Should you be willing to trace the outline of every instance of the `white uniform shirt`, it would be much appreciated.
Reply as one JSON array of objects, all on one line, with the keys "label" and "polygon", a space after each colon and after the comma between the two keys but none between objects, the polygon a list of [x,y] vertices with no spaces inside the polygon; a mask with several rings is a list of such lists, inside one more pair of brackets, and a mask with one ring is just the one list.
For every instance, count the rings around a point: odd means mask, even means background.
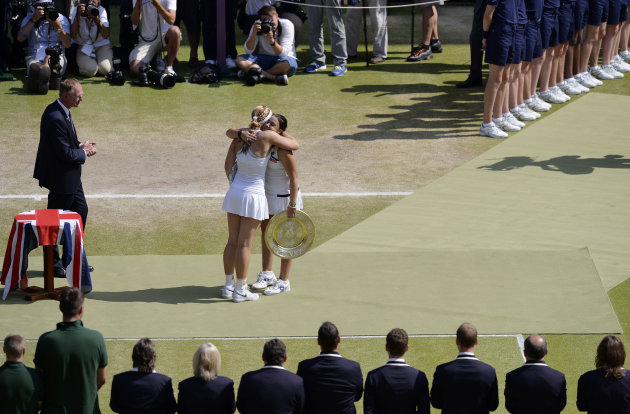
[{"label": "white uniform shirt", "polygon": [[[279,24],[282,28],[281,34],[276,41],[281,45],[283,49],[279,56],[288,56],[296,58],[296,54],[294,38],[294,27],[292,22],[286,19],[280,18],[278,20]],[[276,56],[276,53],[271,45],[262,35],[255,35],[254,48],[248,50],[246,42],[244,46],[245,53],[252,55],[265,55]],[[253,24],[250,33],[250,37],[252,34],[255,26]]]},{"label": "white uniform shirt", "polygon": [[[141,27],[140,35],[142,40],[149,42],[156,38],[159,33],[160,30],[162,38],[171,26],[171,25],[164,20],[159,14],[156,8],[152,5],[150,0],[141,0],[142,4],[140,22],[139,26]],[[160,0],[160,4],[167,10],[176,10],[177,6],[177,0]],[[158,18],[161,25],[159,32],[158,29]],[[138,0],[133,0],[134,8],[136,3]]]},{"label": "white uniform shirt", "polygon": [[[87,17],[79,16],[79,38],[73,39],[73,43],[81,45],[91,45],[94,47],[98,47],[109,44],[111,40],[103,38],[96,24],[92,20]],[[106,11],[102,6],[98,6],[99,14],[99,20],[104,27],[109,27],[109,23]],[[78,7],[73,10],[71,22],[72,24],[77,19]],[[91,52],[85,51],[81,48],[84,53],[88,55],[94,55]]]}]

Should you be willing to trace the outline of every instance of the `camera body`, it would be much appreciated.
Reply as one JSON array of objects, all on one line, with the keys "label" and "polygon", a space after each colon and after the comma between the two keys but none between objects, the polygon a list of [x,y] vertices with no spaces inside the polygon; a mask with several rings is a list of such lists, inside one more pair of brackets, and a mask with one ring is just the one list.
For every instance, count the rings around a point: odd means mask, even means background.
[{"label": "camera body", "polygon": [[98,17],[100,13],[99,12],[98,6],[93,1],[89,0],[81,0],[80,3],[84,5],[85,5],[85,11],[82,15],[82,17],[86,17],[90,16],[94,17]]},{"label": "camera body", "polygon": [[151,85],[160,86],[166,89],[170,89],[174,87],[176,80],[174,76],[165,73],[161,73],[153,70],[150,65],[140,68],[138,75],[138,79],[132,83],[137,86],[149,86]]},{"label": "camera body", "polygon": [[113,67],[112,71],[108,73],[105,77],[106,81],[113,86],[120,86],[124,85],[125,81],[125,77],[120,69],[120,65],[121,61],[117,57],[113,61]]},{"label": "camera body", "polygon": [[261,35],[262,35],[266,34],[270,32],[275,32],[276,28],[276,27],[272,19],[266,18],[261,21],[261,30],[256,34]]},{"label": "camera body", "polygon": [[53,21],[57,20],[59,16],[59,12],[56,9],[53,3],[48,1],[44,1],[40,2],[36,2],[32,3],[33,8],[42,7],[44,10],[45,15],[49,20]]},{"label": "camera body", "polygon": [[50,46],[45,49],[45,53],[50,56],[49,67],[54,71],[58,71],[59,67],[60,57],[63,53],[63,49],[61,45],[53,45],[55,46]]}]

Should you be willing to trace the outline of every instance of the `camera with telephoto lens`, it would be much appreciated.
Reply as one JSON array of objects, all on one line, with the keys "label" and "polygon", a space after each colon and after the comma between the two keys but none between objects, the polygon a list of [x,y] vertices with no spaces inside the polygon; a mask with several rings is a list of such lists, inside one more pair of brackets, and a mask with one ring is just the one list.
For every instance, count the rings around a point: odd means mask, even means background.
[{"label": "camera with telephoto lens", "polygon": [[148,64],[147,66],[140,68],[137,80],[133,82],[134,85],[139,86],[149,86],[151,85],[160,86],[166,89],[170,89],[173,88],[176,82],[176,78],[172,75],[166,73],[162,73],[155,71]]},{"label": "camera with telephoto lens", "polygon": [[113,69],[105,77],[106,81],[113,86],[120,86],[124,85],[125,81],[125,77],[120,69],[120,65],[121,61],[116,57],[113,61]]},{"label": "camera with telephoto lens", "polygon": [[60,57],[63,53],[63,49],[61,45],[53,45],[55,46],[50,46],[45,49],[45,54],[50,56],[49,65],[52,71],[58,71],[60,67]]},{"label": "camera with telephoto lens", "polygon": [[94,17],[98,17],[100,14],[98,7],[93,1],[87,0],[81,0],[81,4],[85,5],[85,12],[80,16],[85,17],[91,16]]},{"label": "camera with telephoto lens", "polygon": [[261,21],[260,26],[261,24],[261,30],[256,34],[261,35],[266,34],[270,32],[275,32],[276,28],[274,23],[272,19],[266,18]]},{"label": "camera with telephoto lens", "polygon": [[41,2],[36,2],[32,3],[33,8],[42,7],[44,10],[44,12],[47,18],[52,21],[56,21],[59,17],[59,13],[56,9],[52,1],[39,1]]}]

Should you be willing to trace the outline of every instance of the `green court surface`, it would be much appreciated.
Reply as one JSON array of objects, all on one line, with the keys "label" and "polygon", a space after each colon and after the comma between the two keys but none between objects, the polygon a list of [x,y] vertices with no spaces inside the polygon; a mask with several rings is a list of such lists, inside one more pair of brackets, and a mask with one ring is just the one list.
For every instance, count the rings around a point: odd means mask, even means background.
[{"label": "green court surface", "polygon": [[[330,319],[342,326],[345,335],[383,334],[394,324],[403,326],[412,334],[451,334],[462,320],[473,320],[483,334],[539,331],[543,333],[602,333],[622,331],[605,291],[628,278],[628,210],[630,194],[626,191],[630,160],[619,154],[628,154],[630,143],[622,138],[623,114],[630,97],[591,93],[513,137],[331,240],[296,261],[292,275],[293,289],[290,293],[238,305],[219,298],[222,276],[221,256],[146,256],[92,257],[95,291],[88,296],[85,321],[109,338],[310,336],[321,321]],[[3,309],[3,316],[20,325],[28,338],[35,338],[58,320],[57,304],[51,300],[28,304],[14,291]],[[596,134],[597,126],[580,122],[588,115],[607,127],[607,134]],[[259,257],[253,256],[249,279],[253,280]]]}]

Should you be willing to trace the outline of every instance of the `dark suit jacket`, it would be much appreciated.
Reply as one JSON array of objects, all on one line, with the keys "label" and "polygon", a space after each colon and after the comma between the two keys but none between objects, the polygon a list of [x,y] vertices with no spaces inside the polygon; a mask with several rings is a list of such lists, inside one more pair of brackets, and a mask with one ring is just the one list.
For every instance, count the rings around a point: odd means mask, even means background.
[{"label": "dark suit jacket", "polygon": [[363,392],[363,378],[359,363],[344,358],[334,351],[330,353],[322,353],[314,358],[302,361],[298,365],[297,375],[301,376],[304,380],[305,400],[304,412],[308,414],[328,414],[347,413],[352,414],[356,412],[354,402],[360,400]]},{"label": "dark suit jacket", "polygon": [[586,411],[590,414],[625,414],[630,413],[630,373],[626,372],[625,376],[619,379],[609,377],[605,378],[602,370],[597,369],[586,373],[579,377],[577,395],[577,408],[581,411]]},{"label": "dark suit jacket", "polygon": [[173,391],[171,378],[162,374],[156,373],[145,373],[133,371],[127,371],[114,376],[111,391],[110,407],[114,412],[122,414],[138,414],[142,413],[165,414],[171,414],[176,412],[176,403]]},{"label": "dark suit jacket", "polygon": [[236,408],[235,403],[234,384],[232,380],[226,377],[218,376],[212,380],[206,381],[197,377],[192,377],[184,380],[179,383],[179,392],[177,404],[177,410],[179,414],[198,414],[211,412],[217,414],[233,414]]},{"label": "dark suit jacket", "polygon": [[72,126],[59,102],[55,101],[48,106],[42,115],[40,129],[40,140],[35,165],[33,177],[39,180],[39,185],[48,189],[52,192],[62,194],[74,194],[81,182],[81,166],[86,160],[85,150],[79,148],[80,143]]},{"label": "dark suit jacket", "polygon": [[430,414],[430,406],[428,381],[424,373],[404,363],[390,360],[387,364],[368,373],[365,385],[365,393],[363,402],[364,414],[410,414],[415,413]]},{"label": "dark suit jacket", "polygon": [[242,376],[238,391],[237,406],[240,414],[251,414],[255,413],[264,414],[298,414],[302,412],[304,403],[304,391],[302,378],[291,372],[281,367],[268,365],[258,370],[249,372]]},{"label": "dark suit jacket", "polygon": [[480,361],[474,357],[461,355],[455,360],[438,366],[435,371],[430,397],[432,406],[441,410],[443,414],[486,414],[498,408],[498,389],[496,373],[493,367]]},{"label": "dark suit jacket", "polygon": [[566,404],[566,382],[564,374],[547,366],[543,361],[527,361],[523,366],[510,372],[506,375],[505,392],[505,406],[508,412],[515,414],[537,413],[542,414],[556,414],[561,412]]}]

